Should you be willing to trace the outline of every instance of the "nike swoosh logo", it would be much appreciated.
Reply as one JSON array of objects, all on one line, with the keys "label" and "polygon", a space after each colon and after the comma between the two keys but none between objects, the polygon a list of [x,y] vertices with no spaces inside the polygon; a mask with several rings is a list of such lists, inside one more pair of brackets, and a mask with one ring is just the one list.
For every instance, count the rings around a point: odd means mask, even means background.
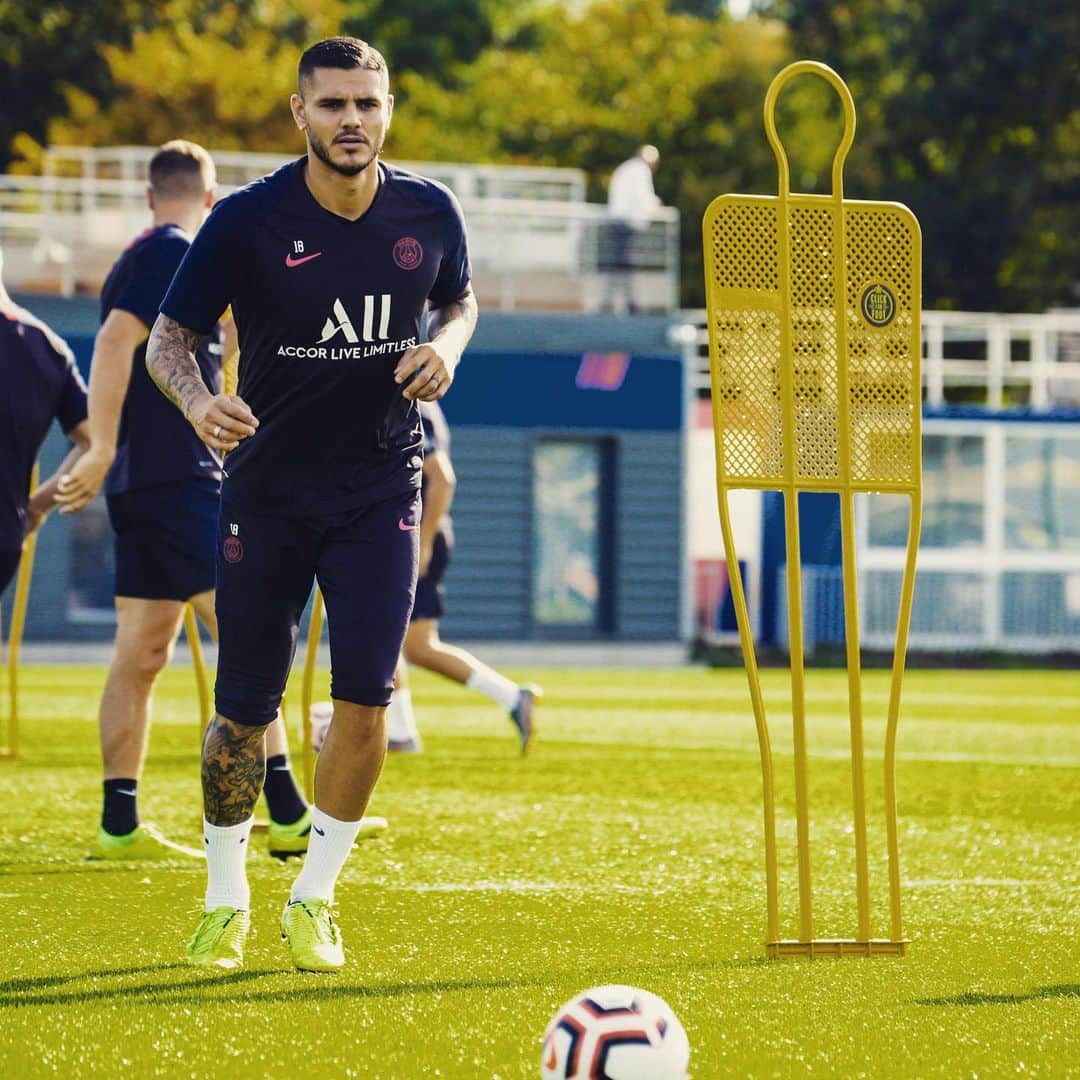
[{"label": "nike swoosh logo", "polygon": [[285,264],[288,268],[295,268],[320,256],[323,252],[318,252],[303,257],[295,258],[292,254],[286,255]]},{"label": "nike swoosh logo", "polygon": [[320,836],[326,836],[325,831],[320,828],[316,825],[311,826],[316,834],[317,833]]},{"label": "nike swoosh logo", "polygon": [[398,524],[399,530],[404,531],[414,531],[419,527],[416,525],[412,525],[405,523],[403,519],[399,519]]},{"label": "nike swoosh logo", "polygon": [[116,789],[115,793],[121,795],[135,797],[137,793],[134,790]]}]

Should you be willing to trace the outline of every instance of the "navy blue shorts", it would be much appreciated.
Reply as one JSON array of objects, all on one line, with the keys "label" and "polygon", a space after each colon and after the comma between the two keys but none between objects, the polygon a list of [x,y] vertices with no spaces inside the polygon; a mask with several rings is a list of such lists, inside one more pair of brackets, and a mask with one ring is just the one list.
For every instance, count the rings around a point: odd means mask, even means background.
[{"label": "navy blue shorts", "polygon": [[417,583],[415,600],[412,616],[413,621],[421,619],[439,619],[445,614],[445,590],[443,584],[443,579],[450,560],[451,548],[445,533],[441,531],[435,537],[432,556],[427,573]]},{"label": "navy blue shorts", "polygon": [[15,576],[21,557],[21,548],[7,551],[0,551],[0,595],[4,592]]},{"label": "navy blue shorts", "polygon": [[218,714],[240,724],[268,725],[279,706],[295,654],[300,621],[315,580],[322,591],[330,637],[332,698],[366,706],[385,706],[390,702],[394,673],[413,605],[418,559],[419,494],[413,489],[375,504],[319,518],[283,518],[254,513],[223,500],[219,528],[216,608],[219,632],[216,705]]},{"label": "navy blue shorts", "polygon": [[214,588],[216,560],[215,556],[219,495],[217,482],[204,478],[192,478],[184,481],[137,489],[107,496],[108,514],[115,534],[115,596],[155,600],[183,601]]}]

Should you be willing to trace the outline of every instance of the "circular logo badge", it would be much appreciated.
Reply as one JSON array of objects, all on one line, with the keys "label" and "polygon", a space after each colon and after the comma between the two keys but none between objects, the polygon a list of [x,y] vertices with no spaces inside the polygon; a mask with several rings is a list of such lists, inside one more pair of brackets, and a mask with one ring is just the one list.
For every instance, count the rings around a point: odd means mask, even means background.
[{"label": "circular logo badge", "polygon": [[883,327],[888,325],[896,315],[896,303],[894,295],[886,286],[879,284],[872,284],[863,291],[860,304],[863,317],[872,325],[876,327]]},{"label": "circular logo badge", "polygon": [[235,564],[241,561],[243,557],[243,546],[241,541],[236,536],[230,536],[225,539],[223,550],[224,557],[227,562]]},{"label": "circular logo badge", "polygon": [[411,237],[403,237],[397,241],[393,249],[393,259],[399,268],[409,271],[417,269],[423,261],[423,249],[419,241]]}]

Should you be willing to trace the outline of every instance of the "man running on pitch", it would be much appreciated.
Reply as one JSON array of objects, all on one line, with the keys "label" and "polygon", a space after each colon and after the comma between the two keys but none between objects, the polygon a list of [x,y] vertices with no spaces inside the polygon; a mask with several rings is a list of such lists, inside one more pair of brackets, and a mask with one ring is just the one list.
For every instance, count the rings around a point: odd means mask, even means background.
[{"label": "man running on pitch", "polygon": [[[245,856],[253,811],[264,777],[263,731],[278,709],[295,649],[299,620],[315,579],[323,592],[330,629],[334,715],[318,764],[309,850],[282,916],[282,930],[298,969],[330,972],[345,962],[332,910],[335,886],[386,755],[385,711],[415,591],[422,447],[416,402],[443,396],[477,320],[464,228],[458,203],[443,186],[378,161],[394,105],[384,58],[356,38],[332,38],[310,47],[301,58],[292,114],[307,139],[307,155],[219,202],[180,266],[150,337],[146,366],[161,389],[180,409],[209,449],[230,452],[221,504],[216,605],[220,637],[215,711],[202,751],[208,885],[203,916],[187,951],[191,963],[238,967],[249,922]],[[228,305],[235,315],[241,354],[238,396],[215,395],[205,386],[192,352]],[[428,305],[430,343],[419,345],[420,319]]]}]

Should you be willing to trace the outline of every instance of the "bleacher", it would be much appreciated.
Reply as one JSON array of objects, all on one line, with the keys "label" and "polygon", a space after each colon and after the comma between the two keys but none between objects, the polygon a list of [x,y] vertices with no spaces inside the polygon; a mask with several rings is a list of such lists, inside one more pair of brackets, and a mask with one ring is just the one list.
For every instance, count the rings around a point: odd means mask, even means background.
[{"label": "bleacher", "polygon": [[[475,288],[483,306],[505,310],[588,312],[602,310],[607,293],[608,237],[606,206],[586,201],[586,176],[580,169],[481,164],[394,162],[447,184],[461,200],[469,226]],[[0,175],[0,241],[5,251],[5,278],[10,288],[28,292],[95,293],[120,249],[150,221],[145,198],[147,167],[155,147],[51,147],[46,151],[41,176]],[[639,249],[632,284],[635,303],[642,311],[667,312],[677,307],[679,290],[678,259],[679,216],[675,208],[659,208]],[[222,195],[289,161],[292,156],[211,151],[217,167]]]}]

